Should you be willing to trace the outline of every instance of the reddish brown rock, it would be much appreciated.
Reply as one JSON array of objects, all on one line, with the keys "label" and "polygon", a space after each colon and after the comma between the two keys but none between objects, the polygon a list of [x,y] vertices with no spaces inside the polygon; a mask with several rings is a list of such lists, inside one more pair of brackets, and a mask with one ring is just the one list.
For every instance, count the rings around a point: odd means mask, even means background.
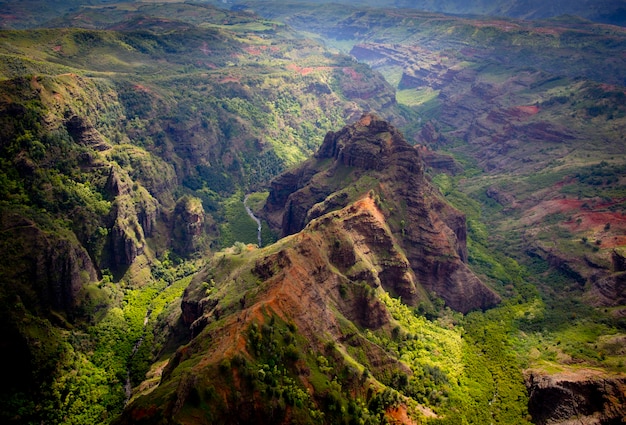
[{"label": "reddish brown rock", "polygon": [[[270,224],[278,227],[283,236],[298,232],[310,221],[326,213],[346,206],[369,193],[383,215],[392,234],[406,256],[409,266],[421,286],[439,295],[453,308],[462,312],[491,307],[499,302],[499,297],[476,277],[467,266],[465,217],[445,202],[439,193],[425,178],[423,161],[418,150],[409,145],[393,126],[373,115],[364,115],[358,122],[337,132],[329,132],[315,157],[299,168],[281,176],[274,181],[263,213]],[[413,304],[417,299],[402,289],[404,302]],[[390,268],[385,273],[396,278],[403,274]]]}]

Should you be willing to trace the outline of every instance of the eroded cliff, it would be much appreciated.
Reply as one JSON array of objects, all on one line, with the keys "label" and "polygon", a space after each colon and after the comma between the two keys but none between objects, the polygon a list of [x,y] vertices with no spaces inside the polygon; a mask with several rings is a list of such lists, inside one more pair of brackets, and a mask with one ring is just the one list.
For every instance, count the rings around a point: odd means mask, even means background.
[{"label": "eroded cliff", "polygon": [[620,424],[626,422],[626,377],[622,375],[609,375],[597,370],[579,369],[553,374],[537,371],[528,371],[526,375],[526,383],[530,394],[529,411],[533,418],[533,422],[539,425],[556,425],[579,424],[599,425]]},{"label": "eroded cliff", "polygon": [[[467,266],[466,228],[464,215],[444,201],[438,191],[426,180],[420,150],[410,146],[393,126],[373,115],[364,115],[358,122],[337,132],[328,133],[315,157],[296,169],[283,174],[274,181],[263,213],[268,222],[284,235],[294,234],[316,217],[345,206],[369,192],[379,206],[391,231],[406,256],[419,284],[442,297],[452,308],[464,312],[476,309],[485,309],[498,303],[499,297],[476,277]],[[405,293],[404,302],[416,304],[417,298]]]}]

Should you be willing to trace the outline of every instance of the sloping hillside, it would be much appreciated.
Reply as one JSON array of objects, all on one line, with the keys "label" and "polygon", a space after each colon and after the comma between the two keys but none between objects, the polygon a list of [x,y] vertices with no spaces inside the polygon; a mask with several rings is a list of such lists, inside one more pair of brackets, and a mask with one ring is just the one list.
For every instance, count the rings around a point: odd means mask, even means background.
[{"label": "sloping hillside", "polygon": [[[455,250],[464,251],[464,243],[447,231],[443,220],[459,214],[441,201],[429,213],[430,218],[411,215],[412,209],[433,204],[436,193],[423,176],[419,156],[390,125],[368,114],[355,124],[329,136],[316,155],[315,160],[329,168],[319,170],[319,175],[344,174],[335,193],[327,198],[345,198],[345,205],[319,210],[303,229],[266,248],[217,253],[205,269],[197,274],[183,296],[181,321],[190,328],[191,340],[179,348],[169,360],[158,385],[147,389],[126,409],[119,423],[156,423],[164,417],[183,423],[338,423],[394,421],[409,424],[435,418],[478,421],[492,417],[517,423],[525,423],[525,391],[520,370],[515,371],[515,356],[504,354],[508,344],[504,339],[495,345],[492,339],[507,334],[505,327],[482,341],[478,337],[486,323],[467,321],[467,332],[449,325],[461,317],[449,310],[437,321],[426,320],[420,312],[432,310],[431,297],[421,286],[425,274],[416,263],[424,260],[410,255],[414,226],[441,244],[439,263],[430,272],[441,274],[434,277],[467,292],[480,290],[472,285],[483,285],[469,272],[458,268],[459,254],[446,251],[445,243],[454,243]],[[405,230],[397,229],[393,209],[406,201],[390,188],[408,183],[411,198]],[[378,171],[384,174],[397,167],[399,174],[380,175],[365,162],[360,162],[349,153],[364,152],[380,146],[387,152],[371,159],[382,165]],[[494,397],[492,385],[500,389]],[[491,293],[491,304],[498,298]],[[464,272],[466,277],[454,282]]]},{"label": "sloping hillside", "polygon": [[[10,2],[11,8],[32,8],[21,18],[6,7],[0,13],[3,27],[31,27],[47,19],[49,28],[0,31],[0,323],[9,367],[0,390],[0,423],[159,423],[165,417],[173,422],[346,423],[519,423],[624,422],[625,263],[626,34],[622,28],[565,16],[543,21],[446,15],[413,10],[278,2],[226,3],[238,12],[198,3],[95,2],[73,10],[73,2],[49,2],[37,9],[29,2]],[[260,217],[264,248],[256,249],[257,225],[246,208]]]},{"label": "sloping hillside", "polygon": [[[327,130],[342,124],[365,108],[395,115],[394,91],[378,74],[344,56],[328,54],[320,45],[298,37],[282,25],[205,6],[180,5],[178,20],[167,7],[147,15],[138,11],[126,22],[114,9],[105,9],[119,30],[50,29],[0,32],[0,162],[0,200],[2,241],[2,325],[10,337],[4,343],[14,365],[2,390],[2,418],[20,421],[53,420],[69,415],[91,423],[105,414],[114,415],[123,407],[127,386],[142,380],[154,348],[136,343],[151,334],[161,312],[182,292],[183,278],[197,267],[201,253],[240,241],[256,241],[256,234],[237,223],[245,189],[266,181],[312,152]],[[185,12],[203,19],[203,27],[185,21]],[[83,371],[76,380],[66,374],[73,369]]]}]

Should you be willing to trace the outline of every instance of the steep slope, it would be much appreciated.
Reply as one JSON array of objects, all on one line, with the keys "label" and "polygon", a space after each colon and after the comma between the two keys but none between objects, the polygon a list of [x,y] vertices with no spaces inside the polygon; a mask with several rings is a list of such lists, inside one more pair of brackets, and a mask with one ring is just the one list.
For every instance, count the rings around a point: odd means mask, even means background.
[{"label": "steep slope", "polygon": [[[107,423],[118,414],[155,359],[160,359],[137,392],[163,381],[152,395],[136,400],[124,421],[167,414],[191,423],[234,418],[230,405],[250,420],[292,422],[360,420],[379,423],[382,415],[409,423],[407,416],[479,423],[525,423],[527,397],[520,370],[529,365],[540,371],[580,370],[528,383],[534,421],[568,421],[580,412],[567,406],[571,399],[581,403],[586,417],[619,422],[624,365],[624,106],[624,30],[568,18],[539,23],[504,20],[457,18],[418,12],[363,10],[328,5],[293,17],[291,23],[334,39],[328,40],[365,61],[386,74],[388,83],[366,66],[301,37],[279,22],[191,3],[108,3],[101,7],[86,7],[54,22],[54,26],[91,28],[0,32],[0,253],[2,349],[11,364],[0,395],[0,422]],[[241,190],[256,186],[314,152],[326,131],[358,118],[363,110],[374,110],[397,125],[411,124],[408,138],[448,152],[460,160],[429,152],[428,167],[451,173],[433,177],[442,191],[467,214],[467,236],[462,215],[442,203],[440,195],[422,181],[423,168],[410,145],[396,143],[395,130],[379,123],[371,128],[385,131],[370,139],[370,123],[330,135],[320,157],[276,181],[270,202],[283,199],[267,216],[277,230],[296,234],[265,250],[244,249],[240,243],[229,254],[220,253],[193,281],[182,304],[183,321],[176,300],[190,280],[205,248],[256,239],[256,223],[248,240],[233,231],[238,210],[245,219]],[[499,299],[468,271],[465,261],[499,292],[515,298],[498,308],[462,315],[443,307],[442,297],[459,311],[487,308]],[[166,356],[192,336],[160,375]],[[231,338],[219,339],[226,330],[243,336],[231,351]],[[254,307],[257,301],[273,307],[261,319]],[[308,307],[333,326],[328,330],[307,313]],[[597,367],[606,370],[600,381],[584,376]],[[351,136],[362,137],[365,143],[345,147]],[[269,288],[283,281],[286,294]],[[555,403],[542,403],[543,393],[554,397]],[[513,254],[530,272],[505,256]],[[287,2],[271,2],[285,13]],[[542,300],[526,281],[538,285]],[[236,315],[249,310],[254,319]]]},{"label": "steep slope", "polygon": [[185,292],[182,307],[182,319],[195,337],[189,344],[179,349],[164,370],[159,386],[147,395],[136,400],[125,413],[119,423],[152,423],[162,417],[185,423],[307,423],[318,418],[329,424],[342,416],[341,408],[346,409],[349,394],[364,401],[351,404],[351,414],[358,418],[376,417],[385,413],[385,404],[376,411],[366,408],[368,386],[377,393],[385,387],[376,379],[394,371],[409,372],[404,365],[362,336],[360,329],[389,329],[391,318],[386,308],[374,295],[377,287],[397,283],[385,281],[382,275],[386,268],[378,254],[392,256],[406,274],[408,267],[402,255],[393,251],[392,237],[372,199],[367,198],[339,212],[329,214],[313,222],[303,231],[261,251],[217,255],[210,267],[197,276]]},{"label": "steep slope", "polygon": [[[527,278],[540,288],[548,307],[550,328],[558,329],[572,312],[594,323],[599,315],[623,332],[624,300],[618,293],[623,278],[613,259],[624,257],[624,199],[626,112],[624,108],[624,52],[626,33],[623,28],[566,17],[535,21],[480,17],[457,17],[407,10],[401,13],[379,9],[327,8],[292,11],[284,19],[296,28],[305,28],[340,49],[349,49],[355,57],[383,73],[398,90],[397,101],[418,111],[422,118],[413,130],[405,129],[408,139],[454,156],[466,171],[435,170],[434,182],[467,214],[475,254],[470,259],[486,274],[503,282],[502,276],[477,249],[480,243],[509,254],[534,273]],[[267,6],[265,13],[280,17],[282,12]],[[612,368],[621,363],[615,358],[607,362]],[[583,355],[581,361],[595,363],[595,359]]]},{"label": "steep slope", "polygon": [[[295,233],[313,219],[332,210],[343,207],[369,191],[375,196],[397,241],[405,252],[420,285],[442,297],[450,307],[463,312],[491,307],[498,302],[499,297],[481,283],[467,268],[466,231],[464,216],[444,202],[425,177],[419,151],[409,145],[395,128],[373,115],[364,115],[358,122],[336,133],[328,133],[314,158],[302,166],[279,177],[273,182],[264,212],[268,222],[281,230],[283,235]],[[415,305],[419,300],[413,287],[399,293],[405,302]]]},{"label": "steep slope", "polygon": [[[180,320],[190,331],[190,341],[176,350],[163,369],[159,383],[142,386],[117,423],[158,423],[163,420],[183,423],[337,423],[394,421],[407,424],[419,423],[429,418],[476,418],[500,413],[482,411],[488,397],[476,389],[478,380],[490,380],[487,363],[472,361],[471,372],[463,366],[485,342],[474,342],[471,332],[463,339],[460,329],[427,320],[405,304],[429,303],[429,296],[420,284],[421,270],[403,238],[415,245],[437,240],[442,259],[433,261],[437,280],[455,283],[470,301],[476,301],[467,292],[483,293],[477,305],[463,304],[466,309],[492,306],[499,299],[463,266],[457,249],[465,248],[439,216],[462,224],[461,215],[442,202],[421,173],[420,158],[392,126],[372,115],[364,115],[358,122],[336,133],[329,133],[315,158],[302,169],[325,165],[315,176],[344,176],[332,182],[345,191],[335,193],[334,198],[344,198],[345,206],[319,201],[315,219],[310,217],[302,229],[263,249],[244,247],[217,253],[184,291]],[[525,409],[521,373],[509,371],[506,395],[496,395],[514,422],[523,424]],[[395,230],[393,209],[399,207],[403,200],[407,203],[407,212],[429,210],[430,219],[406,215],[414,224]],[[391,196],[402,192],[396,185],[408,186],[413,198],[396,199]],[[412,226],[429,235],[417,240]],[[427,257],[435,254],[419,245],[416,249]],[[311,178],[302,185],[315,191]],[[370,156],[373,146],[383,150]],[[358,186],[367,180],[374,187]]]},{"label": "steep slope", "polygon": [[3,343],[14,364],[0,396],[0,421],[60,422],[63,416],[87,423],[110,420],[123,407],[127,389],[144,375],[156,347],[141,343],[153,339],[158,314],[180,294],[185,277],[196,268],[194,259],[212,246],[229,245],[224,228],[233,220],[223,202],[228,197],[241,206],[244,189],[264,182],[313,151],[316,141],[328,130],[358,116],[362,107],[396,115],[394,92],[382,77],[345,56],[329,54],[321,45],[301,38],[281,24],[201,5],[137,4],[85,10],[83,17],[95,27],[119,28],[105,30],[66,28],[0,32],[0,225],[1,325],[8,337]]},{"label": "steep slope", "polygon": [[597,370],[570,370],[550,375],[540,372],[530,371],[526,373],[527,385],[530,393],[529,410],[536,424],[568,424],[573,422],[599,424],[609,424],[623,422],[626,415],[626,377],[607,375]]},{"label": "steep slope", "polygon": [[[292,26],[315,32],[328,43],[347,50],[382,73],[398,90],[398,101],[419,111],[423,118],[415,132],[406,132],[418,143],[452,154],[466,168],[464,173],[444,171],[433,179],[452,202],[468,214],[470,261],[475,270],[513,288],[505,270],[495,265],[484,248],[509,254],[530,272],[523,277],[541,291],[540,311],[528,308],[519,324],[531,373],[545,376],[539,386],[527,381],[532,397],[530,412],[536,422],[569,423],[582,415],[587,420],[622,423],[622,402],[614,389],[623,387],[624,353],[619,347],[625,332],[623,287],[625,163],[624,56],[625,34],[623,28],[595,24],[569,16],[538,22],[485,18],[462,18],[408,11],[399,13],[373,9],[327,9],[314,11],[302,10],[284,17]],[[597,369],[603,370],[598,379],[587,380],[585,376],[598,374]],[[541,402],[545,394],[551,401]]]},{"label": "steep slope", "polygon": [[133,177],[113,159],[117,150],[93,124],[93,117],[106,116],[123,121],[118,102],[109,85],[71,74],[5,80],[1,82],[0,121],[2,125],[2,138],[0,142],[1,181],[0,212],[1,251],[0,270],[3,284],[0,290],[0,302],[3,306],[0,323],[7,336],[3,341],[3,349],[11,353],[12,366],[1,390],[0,417],[7,421],[35,421],[61,409],[60,396],[51,390],[56,379],[63,379],[62,367],[73,361],[73,351],[67,344],[68,335],[74,327],[95,319],[97,313],[108,308],[108,294],[120,291],[114,284],[109,288],[104,279],[124,276],[129,282],[148,283],[149,278],[140,278],[134,264],[159,263],[148,242],[153,237],[167,237],[168,229],[167,211],[176,181],[172,167],[138,147],[126,150],[136,159],[135,169],[142,175]]}]

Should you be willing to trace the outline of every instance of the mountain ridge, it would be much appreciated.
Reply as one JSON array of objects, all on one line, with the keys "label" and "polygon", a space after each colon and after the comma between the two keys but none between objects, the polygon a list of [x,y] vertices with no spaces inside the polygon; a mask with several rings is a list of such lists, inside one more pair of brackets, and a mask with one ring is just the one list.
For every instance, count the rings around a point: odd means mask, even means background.
[{"label": "mountain ridge", "polygon": [[[303,228],[264,248],[246,248],[217,253],[206,268],[195,276],[182,296],[181,321],[190,331],[190,341],[176,351],[165,367],[159,384],[141,393],[125,411],[118,423],[132,423],[140,419],[150,423],[163,415],[183,423],[191,421],[235,423],[244,420],[249,423],[306,423],[317,417],[329,422],[342,419],[351,393],[369,407],[352,408],[351,417],[367,420],[389,418],[401,411],[409,412],[402,423],[412,423],[410,418],[438,417],[431,408],[410,398],[411,393],[400,389],[421,372],[421,366],[404,364],[398,354],[372,342],[369,331],[384,339],[403,332],[396,309],[430,305],[434,297],[441,296],[454,308],[466,311],[494,306],[500,298],[463,267],[459,254],[450,247],[436,250],[445,258],[431,264],[440,279],[454,283],[451,292],[427,293],[434,290],[423,281],[427,271],[414,265],[415,257],[408,257],[404,251],[414,242],[402,243],[401,238],[410,238],[411,225],[399,232],[392,224],[391,206],[400,204],[390,196],[382,201],[381,185],[392,185],[394,178],[402,175],[405,179],[395,183],[410,186],[416,204],[434,202],[425,198],[419,186],[431,186],[425,179],[418,151],[406,143],[401,134],[386,122],[371,114],[365,114],[355,123],[327,136],[312,162],[334,159],[338,166],[369,172],[389,173],[390,167],[399,169],[384,180],[370,179],[371,187],[364,187],[342,206],[336,205],[309,218]],[[436,226],[420,217],[420,231],[439,241],[455,235],[440,219]],[[457,218],[463,217],[439,200],[430,215],[446,213]],[[369,152],[370,144],[383,150],[379,157],[366,155],[364,160],[354,160],[354,153]],[[334,376],[330,384],[321,382],[314,375]],[[449,297],[452,291],[464,298],[464,305]],[[468,294],[484,291],[477,302]],[[224,380],[231,382],[229,388],[217,383]],[[460,338],[446,344],[461,344]],[[398,385],[390,376],[406,383]],[[218,392],[209,395],[207,386]],[[355,352],[353,347],[360,347],[362,355]],[[429,196],[434,196],[435,189],[429,188]],[[329,361],[336,365],[326,368]]]},{"label": "mountain ridge", "polygon": [[[301,229],[303,225],[322,214],[345,206],[365,192],[373,190],[380,204],[385,206],[385,215],[393,232],[409,258],[418,281],[443,298],[453,308],[463,312],[495,305],[500,299],[475,277],[464,264],[467,260],[465,219],[458,211],[446,205],[425,178],[423,161],[417,149],[409,145],[397,130],[374,115],[366,114],[356,123],[337,132],[328,133],[312,161],[279,177],[273,182],[263,213],[269,224],[280,229],[283,236]],[[406,303],[414,304],[415,300],[408,294],[403,294]],[[344,184],[337,190],[331,189],[334,184]],[[437,276],[435,270],[441,270],[443,276]]]},{"label": "mountain ridge", "polygon": [[[297,9],[289,2],[265,3],[262,12],[282,16],[281,21],[189,2],[110,4],[73,11],[53,24],[67,28],[0,32],[0,244],[1,252],[0,323],[8,336],[1,343],[11,366],[0,399],[0,421],[110,423],[132,399],[125,420],[164,413],[185,421],[212,420],[237,405],[245,417],[302,422],[401,421],[490,423],[563,422],[573,420],[572,401],[578,400],[587,420],[620,421],[624,365],[624,135],[624,29],[570,17],[533,21],[327,5]],[[266,198],[281,205],[264,215],[277,232],[273,236],[263,221],[264,243],[293,232],[268,249],[255,249],[257,226],[244,211],[249,205],[259,217]],[[364,110],[372,110],[401,130],[416,148],[395,144],[395,132],[375,119],[357,131],[353,125]],[[298,293],[333,327],[321,336],[325,324],[305,313],[301,327],[278,310],[300,311]],[[311,156],[330,129],[325,152],[266,187],[269,178]],[[243,405],[231,388],[240,388],[252,401]],[[345,139],[362,136],[363,144],[345,147]],[[372,125],[384,131],[371,139],[366,130]],[[210,344],[223,340],[226,357]],[[336,51],[350,52],[365,64]]]}]

